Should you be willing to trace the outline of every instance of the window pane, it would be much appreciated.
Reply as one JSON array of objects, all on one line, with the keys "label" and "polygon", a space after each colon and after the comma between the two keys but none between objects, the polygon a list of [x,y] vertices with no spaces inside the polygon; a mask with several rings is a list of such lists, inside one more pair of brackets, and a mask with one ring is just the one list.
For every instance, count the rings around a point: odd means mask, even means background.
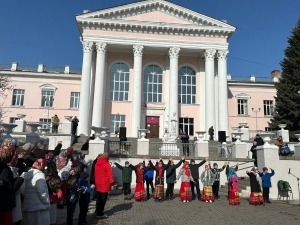
[{"label": "window pane", "polygon": [[159,94],[162,94],[162,71],[159,67],[154,65],[151,65],[144,69],[144,88],[143,93],[144,91],[144,97],[146,94],[147,98],[147,101],[150,102],[156,102],[161,101],[161,97],[159,97]]},{"label": "window pane", "polygon": [[[128,96],[129,87],[129,83],[127,82],[129,79],[129,69],[127,65],[123,63],[117,63],[111,67],[110,76],[110,99],[113,100],[120,101],[125,99],[123,98],[127,96]],[[128,98],[127,98],[124,100],[128,100]]]}]

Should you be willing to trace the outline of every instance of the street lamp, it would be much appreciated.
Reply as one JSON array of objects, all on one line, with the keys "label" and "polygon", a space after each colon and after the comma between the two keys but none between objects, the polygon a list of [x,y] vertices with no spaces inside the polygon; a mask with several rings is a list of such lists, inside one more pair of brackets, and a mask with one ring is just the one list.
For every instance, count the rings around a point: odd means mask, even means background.
[{"label": "street lamp", "polygon": [[47,115],[47,129],[50,129],[49,120],[49,116],[50,104],[52,108],[51,102],[53,105],[54,98],[50,96],[47,97],[44,97],[44,100],[47,107],[48,112]]},{"label": "street lamp", "polygon": [[261,108],[258,108],[256,111],[253,107],[252,109],[253,110],[251,111],[256,113],[256,133],[258,131],[257,122],[257,113],[260,112]]}]

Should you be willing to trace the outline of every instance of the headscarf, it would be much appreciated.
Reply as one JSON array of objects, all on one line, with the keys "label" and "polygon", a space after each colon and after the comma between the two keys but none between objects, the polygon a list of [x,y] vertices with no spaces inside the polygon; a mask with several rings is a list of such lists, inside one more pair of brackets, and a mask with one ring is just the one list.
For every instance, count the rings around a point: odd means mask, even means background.
[{"label": "headscarf", "polygon": [[188,161],[185,161],[182,167],[182,171],[183,169],[184,171],[186,175],[186,176],[190,177],[190,171],[188,167],[189,164]]},{"label": "headscarf", "polygon": [[11,139],[11,144],[16,147],[17,145],[17,139]]},{"label": "headscarf", "polygon": [[67,149],[67,153],[68,155],[72,155],[73,153],[73,148],[72,147],[68,147]]},{"label": "headscarf", "polygon": [[255,170],[259,169],[257,167],[253,167],[251,170],[251,174],[252,173],[256,176],[256,180],[259,181],[259,174],[255,172],[257,171]]},{"label": "headscarf", "polygon": [[[158,171],[158,178],[161,179],[162,179],[163,175],[163,171],[164,173],[163,169],[162,162],[158,162],[158,166],[156,166],[156,170]],[[159,166],[160,165],[162,166]]]},{"label": "headscarf", "polygon": [[4,139],[1,145],[1,147],[8,147],[12,146],[12,139],[11,138],[8,138]]},{"label": "headscarf", "polygon": [[0,162],[4,162],[6,164],[10,163],[16,156],[17,158],[17,154],[14,146],[4,146],[0,147]]},{"label": "headscarf", "polygon": [[106,152],[104,152],[100,157],[100,158],[104,158],[108,160],[109,160],[109,154]]},{"label": "headscarf", "polygon": [[205,174],[205,178],[209,179],[210,181],[211,177],[211,171],[208,169],[207,171],[206,168],[209,168],[208,165],[205,165],[205,172],[204,170]]},{"label": "headscarf", "polygon": [[45,159],[39,158],[41,159],[38,159],[33,163],[32,167],[33,169],[37,169],[41,171],[44,171],[46,167],[46,163],[47,164]]},{"label": "headscarf", "polygon": [[56,160],[56,165],[58,170],[60,170],[66,166],[68,162],[67,157],[67,152],[66,150],[62,150]]},{"label": "headscarf", "polygon": [[51,162],[53,160],[53,156],[54,156],[52,152],[47,152],[49,153],[45,154],[45,158],[47,162]]},{"label": "headscarf", "polygon": [[238,181],[238,177],[235,170],[235,167],[230,167],[229,170],[227,177],[228,182],[230,182],[230,178],[233,177],[237,178],[236,179],[236,183]]},{"label": "headscarf", "polygon": [[34,145],[32,143],[28,142],[29,143],[25,143],[22,147],[23,150],[28,151],[32,151],[34,149]]},{"label": "headscarf", "polygon": [[61,180],[59,176],[58,175],[57,168],[54,162],[52,160],[51,162],[47,162],[47,167],[44,172],[45,176],[45,179],[47,183],[49,191],[53,193],[53,192],[57,192],[62,186]]}]

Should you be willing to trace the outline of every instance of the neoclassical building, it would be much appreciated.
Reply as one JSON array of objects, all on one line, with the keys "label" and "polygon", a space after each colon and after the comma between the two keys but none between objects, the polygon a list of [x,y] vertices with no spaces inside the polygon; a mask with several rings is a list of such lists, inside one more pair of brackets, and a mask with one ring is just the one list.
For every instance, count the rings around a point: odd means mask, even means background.
[{"label": "neoclassical building", "polygon": [[2,69],[1,73],[9,74],[16,85],[15,90],[8,94],[5,104],[9,110],[4,121],[13,122],[17,114],[24,113],[30,121],[49,121],[50,117],[57,113],[59,117],[79,115],[78,134],[89,135],[91,126],[108,127],[114,132],[114,126],[127,127],[127,137],[137,137],[138,129],[145,128],[150,130],[149,138],[162,138],[165,128],[170,129],[171,118],[177,121],[176,135],[182,130],[194,137],[195,131],[207,131],[211,126],[215,126],[215,135],[219,131],[225,131],[229,134],[232,126],[238,126],[238,122],[247,121],[251,130],[267,130],[267,123],[272,116],[275,91],[273,80],[252,79],[248,80],[235,79],[227,74],[227,65],[226,58],[229,52],[228,40],[234,32],[236,28],[226,22],[209,17],[164,0],[148,0],[91,12],[86,10],[75,18],[80,32],[83,49],[82,72],[74,71],[67,66],[63,71],[52,71],[41,65],[34,71],[23,69],[14,62],[11,68]]}]

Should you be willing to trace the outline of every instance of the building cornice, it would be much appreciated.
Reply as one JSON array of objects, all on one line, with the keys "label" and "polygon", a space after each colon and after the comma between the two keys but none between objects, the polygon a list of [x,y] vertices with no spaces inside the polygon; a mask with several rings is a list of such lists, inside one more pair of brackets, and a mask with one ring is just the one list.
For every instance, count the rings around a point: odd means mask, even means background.
[{"label": "building cornice", "polygon": [[275,84],[273,83],[265,83],[249,82],[234,82],[228,81],[228,86],[238,86],[253,87],[260,87],[271,88],[275,88]]},{"label": "building cornice", "polygon": [[58,79],[77,80],[81,80],[81,75],[77,74],[66,74],[58,73],[60,74],[44,73],[39,73],[20,71],[21,72],[15,71],[0,71],[0,74],[5,74],[10,76],[11,77],[23,77],[30,78],[49,79]]}]

